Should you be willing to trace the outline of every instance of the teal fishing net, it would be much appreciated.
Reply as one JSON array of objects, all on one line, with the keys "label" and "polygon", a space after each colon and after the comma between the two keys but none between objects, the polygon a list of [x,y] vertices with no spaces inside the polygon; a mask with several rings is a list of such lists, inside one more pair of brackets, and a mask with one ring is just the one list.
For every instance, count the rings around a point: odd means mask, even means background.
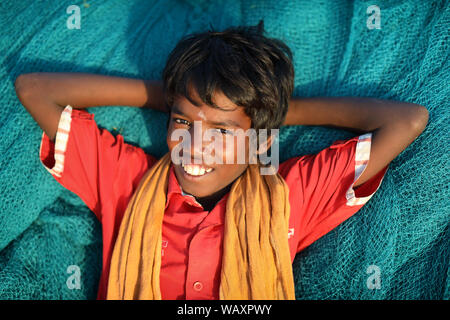
[{"label": "teal fishing net", "polygon": [[[297,299],[446,299],[450,298],[449,269],[449,113],[450,81],[449,51],[450,5],[445,1],[375,1],[380,10],[379,26],[368,8],[373,1],[232,1],[150,1],[146,0],[102,1],[32,1],[1,1],[0,6],[0,49],[0,88],[2,107],[0,114],[0,299],[95,299],[101,267],[101,228],[95,217],[78,197],[58,184],[39,162],[38,154],[42,131],[18,101],[14,88],[14,79],[23,72],[87,72],[158,80],[169,53],[182,36],[214,27],[218,30],[237,25],[255,25],[263,18],[268,35],[286,42],[294,52],[295,96],[361,96],[412,102],[426,106],[430,113],[429,123],[423,134],[392,162],[379,190],[358,213],[297,255],[293,265]],[[100,126],[123,136],[127,142],[141,147],[148,153],[161,157],[167,150],[165,143],[165,126],[167,115],[150,110],[114,106],[89,108]],[[281,161],[294,156],[318,152],[336,140],[355,136],[351,132],[332,128],[305,126],[282,127],[280,139]],[[70,5],[79,5],[81,17],[80,29],[69,29],[66,22],[72,13],[65,12]],[[81,286],[75,288],[69,284],[73,271],[70,266],[79,267]]]}]

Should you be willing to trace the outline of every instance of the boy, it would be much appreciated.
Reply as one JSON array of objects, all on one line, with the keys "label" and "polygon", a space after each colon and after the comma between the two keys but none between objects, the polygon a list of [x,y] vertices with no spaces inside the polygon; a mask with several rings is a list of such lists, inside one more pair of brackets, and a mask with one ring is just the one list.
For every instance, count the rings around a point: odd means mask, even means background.
[{"label": "boy", "polygon": [[[257,27],[230,28],[222,32],[208,32],[192,35],[181,40],[170,55],[163,73],[163,83],[87,74],[37,73],[18,76],[15,85],[19,100],[43,130],[39,156],[45,167],[59,183],[79,196],[101,221],[103,233],[103,266],[98,295],[102,299],[295,299],[291,265],[296,254],[358,211],[373,195],[379,187],[390,162],[421,134],[429,120],[426,107],[413,104],[360,98],[326,98],[290,99],[293,89],[294,76],[291,51],[282,41],[265,37],[261,22]],[[317,154],[292,158],[280,164],[277,174],[261,175],[257,169],[261,166],[249,164],[251,156],[248,135],[244,148],[237,148],[235,132],[253,129],[277,129],[282,125],[324,125],[352,130],[360,134],[346,141],[337,141]],[[143,107],[170,112],[167,136],[169,153],[159,160],[124,141],[121,135],[114,136],[95,124],[94,115],[79,109],[105,105],[121,105]],[[207,144],[194,142],[180,151],[184,160],[174,161],[179,141],[173,138],[177,130],[184,130],[191,138],[199,128],[196,123],[225,137],[232,133],[232,139],[213,151],[223,161],[206,164]],[[273,136],[257,144],[256,156],[264,154],[276,140]],[[245,163],[237,161],[235,155],[240,152],[245,154]],[[223,159],[233,158],[231,163]]]}]

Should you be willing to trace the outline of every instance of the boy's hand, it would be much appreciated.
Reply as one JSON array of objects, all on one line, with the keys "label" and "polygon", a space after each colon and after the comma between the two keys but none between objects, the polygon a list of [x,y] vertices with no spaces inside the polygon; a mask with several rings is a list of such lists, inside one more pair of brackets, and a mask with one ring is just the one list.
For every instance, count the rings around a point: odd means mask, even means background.
[{"label": "boy's hand", "polygon": [[367,181],[387,165],[413,142],[424,130],[428,122],[428,111],[425,107],[416,104],[393,101],[388,101],[370,98],[356,98],[344,97],[340,98],[308,98],[304,99],[296,98],[291,99],[287,116],[284,125],[318,125],[345,129],[359,133],[373,132],[369,163],[363,173],[355,183],[355,188]]}]

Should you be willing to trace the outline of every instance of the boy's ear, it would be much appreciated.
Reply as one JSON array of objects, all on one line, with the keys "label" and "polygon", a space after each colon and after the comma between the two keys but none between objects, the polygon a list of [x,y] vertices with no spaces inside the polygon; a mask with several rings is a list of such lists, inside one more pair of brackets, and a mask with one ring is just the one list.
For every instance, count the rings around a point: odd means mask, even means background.
[{"label": "boy's ear", "polygon": [[273,142],[273,135],[270,135],[267,139],[267,140],[259,144],[259,147],[257,151],[255,152],[259,155],[262,154],[267,153],[267,152],[271,146]]}]

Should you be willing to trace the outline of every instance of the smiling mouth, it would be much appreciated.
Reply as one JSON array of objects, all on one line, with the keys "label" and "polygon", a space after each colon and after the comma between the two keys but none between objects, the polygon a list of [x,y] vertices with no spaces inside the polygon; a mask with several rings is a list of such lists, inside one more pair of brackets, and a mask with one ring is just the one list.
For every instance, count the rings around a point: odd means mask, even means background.
[{"label": "smiling mouth", "polygon": [[182,166],[184,173],[190,176],[195,177],[200,177],[205,175],[213,171],[214,169],[200,165],[192,164],[183,164],[180,166]]}]

